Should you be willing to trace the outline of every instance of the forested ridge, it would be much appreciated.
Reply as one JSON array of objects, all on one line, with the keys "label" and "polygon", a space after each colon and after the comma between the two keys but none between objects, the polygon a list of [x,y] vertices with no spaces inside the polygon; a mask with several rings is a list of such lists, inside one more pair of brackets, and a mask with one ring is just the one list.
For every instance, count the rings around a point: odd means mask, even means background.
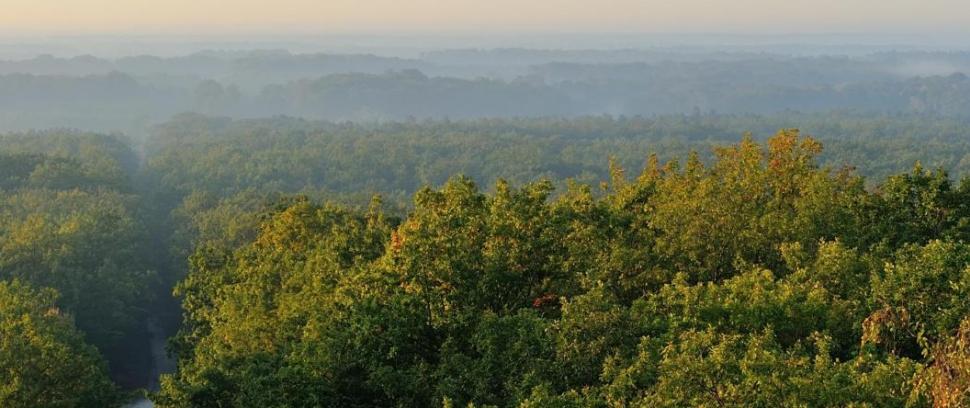
[{"label": "forested ridge", "polygon": [[911,51],[854,53],[840,50],[833,55],[802,55],[792,50],[760,51],[658,48],[638,50],[448,49],[427,52],[405,58],[359,53],[292,53],[284,50],[206,51],[171,57],[144,55],[108,59],[87,55],[64,57],[43,55],[28,59],[0,59],[0,132],[60,126],[101,131],[120,131],[142,135],[146,127],[166,121],[170,116],[187,111],[244,118],[258,118],[279,115],[338,121],[401,121],[410,119],[446,119],[572,117],[589,115],[642,116],[702,113],[769,115],[788,112],[824,113],[839,109],[870,115],[899,114],[967,119],[970,83],[965,74],[970,70],[970,52]]},{"label": "forested ridge", "polygon": [[148,320],[167,331],[178,371],[165,375],[150,397],[158,407],[299,406],[962,406],[970,404],[970,245],[970,151],[965,120],[955,117],[790,112],[765,116],[704,114],[640,117],[531,118],[348,123],[287,118],[241,120],[189,114],[156,126],[143,144],[120,136],[65,130],[0,135],[0,378],[0,406],[104,407],[132,399],[132,389],[148,386]]}]

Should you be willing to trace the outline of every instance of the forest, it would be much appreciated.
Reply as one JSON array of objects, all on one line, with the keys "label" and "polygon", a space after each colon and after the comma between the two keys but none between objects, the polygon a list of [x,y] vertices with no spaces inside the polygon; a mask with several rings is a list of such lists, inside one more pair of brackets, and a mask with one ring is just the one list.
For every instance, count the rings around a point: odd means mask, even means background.
[{"label": "forest", "polygon": [[970,51],[956,47],[865,42],[859,36],[728,38],[672,37],[649,47],[643,37],[585,36],[477,42],[457,37],[346,37],[344,45],[272,37],[190,43],[188,37],[47,37],[22,45],[0,29],[0,408],[579,407],[970,407]]},{"label": "forest", "polygon": [[569,117],[597,115],[644,116],[702,113],[734,114],[823,113],[839,110],[865,114],[896,114],[966,118],[970,107],[970,51],[887,50],[872,48],[859,53],[841,49],[827,53],[766,50],[653,47],[644,49],[443,49],[398,56],[359,52],[292,52],[284,50],[210,50],[175,56],[133,55],[111,58],[82,55],[67,56],[41,55],[26,59],[0,56],[0,132],[64,127],[111,133],[118,131],[144,138],[146,128],[185,111],[240,118],[262,118],[282,115],[330,121],[389,122],[416,119],[453,119]]},{"label": "forest", "polygon": [[[582,406],[697,406],[952,407],[970,405],[970,165],[969,124],[959,117],[933,118],[917,114],[831,113],[713,114],[337,122],[281,117],[248,120],[184,113],[151,128],[144,141],[121,134],[65,130],[15,132],[0,135],[0,407],[116,407],[145,394],[157,407]],[[151,370],[157,337],[167,338],[176,371]]]}]

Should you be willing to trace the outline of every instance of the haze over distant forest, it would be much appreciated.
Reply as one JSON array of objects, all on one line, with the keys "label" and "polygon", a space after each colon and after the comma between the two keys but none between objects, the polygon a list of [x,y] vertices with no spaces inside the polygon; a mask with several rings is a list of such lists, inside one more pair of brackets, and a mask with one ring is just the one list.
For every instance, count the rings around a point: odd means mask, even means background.
[{"label": "haze over distant forest", "polygon": [[661,0],[435,1],[175,0],[153,3],[108,0],[4,1],[0,9],[0,407],[153,407],[970,407],[970,6],[957,0],[874,1]]},{"label": "haze over distant forest", "polygon": [[460,48],[408,50],[407,56],[352,50],[321,52],[262,49],[205,50],[163,57],[142,54],[107,57],[58,53],[0,60],[0,128],[7,131],[49,127],[63,127],[105,132],[117,131],[143,136],[148,128],[184,111],[239,118],[286,116],[335,121],[385,122],[415,119],[465,119],[507,117],[649,116],[679,114],[772,114],[788,112],[812,113],[838,111],[869,115],[906,115],[965,117],[970,110],[966,72],[970,66],[970,52],[913,49],[895,50],[885,46],[820,46],[816,49],[794,45],[742,45],[738,45],[719,49],[710,45],[601,49]]}]

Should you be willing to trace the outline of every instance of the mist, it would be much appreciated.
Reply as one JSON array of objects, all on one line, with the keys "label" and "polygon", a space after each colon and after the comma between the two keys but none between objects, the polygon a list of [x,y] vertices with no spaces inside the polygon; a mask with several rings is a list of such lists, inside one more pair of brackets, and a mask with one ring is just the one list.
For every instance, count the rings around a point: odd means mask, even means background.
[{"label": "mist", "polygon": [[[970,110],[960,92],[937,93],[970,86],[963,75],[970,66],[970,51],[924,46],[915,41],[895,43],[855,37],[805,37],[775,38],[743,36],[718,40],[708,37],[586,37],[586,42],[552,36],[520,40],[509,45],[545,44],[547,48],[512,47],[476,47],[501,40],[480,38],[461,47],[442,37],[344,37],[328,43],[313,38],[268,40],[253,43],[242,41],[137,39],[133,44],[118,38],[102,38],[103,44],[78,38],[92,51],[110,50],[101,55],[82,54],[67,41],[30,57],[31,45],[8,45],[0,67],[0,130],[12,131],[57,127],[145,136],[147,130],[177,114],[190,112],[241,118],[255,118],[281,115],[333,121],[392,121],[408,119],[470,119],[490,117],[575,117],[591,115],[638,116],[703,113],[740,114],[841,111],[886,114],[895,113],[963,117]],[[614,38],[613,47],[594,48]],[[928,85],[943,82],[946,89]]]},{"label": "mist", "polygon": [[958,0],[896,1],[645,0],[451,1],[175,0],[156,2],[6,0],[0,15],[0,339],[0,407],[12,407],[488,406],[969,406],[970,277],[970,6]]}]

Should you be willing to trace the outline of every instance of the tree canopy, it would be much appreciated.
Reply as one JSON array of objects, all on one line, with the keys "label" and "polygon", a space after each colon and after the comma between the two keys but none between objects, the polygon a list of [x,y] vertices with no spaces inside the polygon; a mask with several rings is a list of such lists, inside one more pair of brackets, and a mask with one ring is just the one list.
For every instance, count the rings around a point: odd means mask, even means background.
[{"label": "tree canopy", "polygon": [[928,406],[966,391],[964,378],[945,377],[962,365],[961,322],[967,314],[963,280],[970,264],[962,244],[964,191],[943,174],[916,169],[870,190],[853,172],[819,166],[820,142],[785,129],[762,144],[750,138],[718,149],[710,163],[691,156],[685,162],[651,160],[635,179],[613,165],[610,181],[597,188],[575,182],[558,195],[547,180],[514,187],[500,180],[488,194],[466,177],[454,177],[439,189],[425,188],[415,194],[412,209],[400,220],[385,214],[377,200],[364,210],[292,198],[265,209],[248,237],[198,247],[178,293],[183,296],[186,325],[173,343],[179,360],[179,373],[165,377],[155,403],[165,407],[214,406],[826,406]]},{"label": "tree canopy", "polygon": [[106,367],[96,349],[85,343],[83,334],[74,327],[73,318],[58,307],[56,291],[48,289],[38,290],[18,280],[10,281],[0,281],[0,385],[0,405],[7,407],[87,407],[94,408],[120,404],[120,395],[108,377]]}]

